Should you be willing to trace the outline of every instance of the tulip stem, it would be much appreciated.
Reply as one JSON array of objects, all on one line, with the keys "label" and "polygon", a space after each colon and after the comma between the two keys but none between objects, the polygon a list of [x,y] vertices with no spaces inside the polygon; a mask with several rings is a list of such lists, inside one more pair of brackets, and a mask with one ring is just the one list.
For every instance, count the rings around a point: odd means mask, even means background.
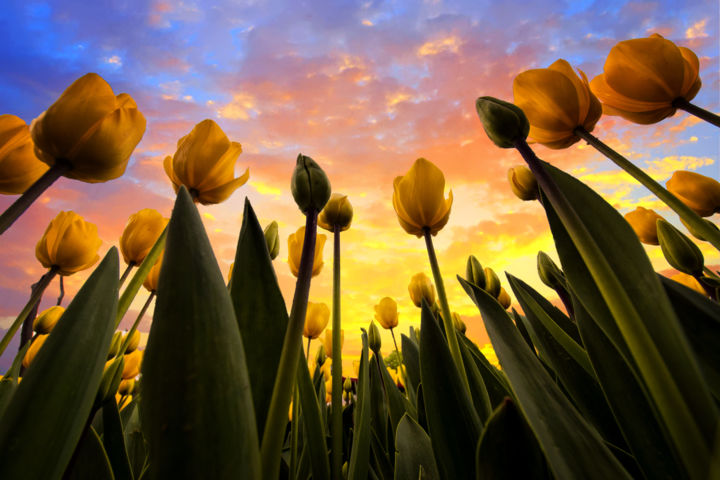
[{"label": "tulip stem", "polygon": [[703,120],[712,124],[717,127],[720,127],[720,116],[693,104],[681,97],[679,97],[672,102],[672,106],[685,111]]},{"label": "tulip stem", "polygon": [[30,313],[38,304],[45,290],[55,276],[58,272],[57,267],[52,267],[48,272],[44,274],[38,282],[34,286],[32,290],[31,296],[26,305],[5,334],[0,343],[0,356],[2,355],[13,337]]},{"label": "tulip stem", "polygon": [[341,319],[340,276],[341,255],[340,248],[340,227],[335,224],[333,234],[333,315],[332,322],[333,326],[332,343],[333,357],[331,367],[332,388],[331,397],[332,406],[331,415],[332,459],[332,479],[337,480],[342,480],[343,447],[342,428],[342,372]]},{"label": "tulip stem", "polygon": [[135,263],[131,261],[126,268],[123,273],[119,280],[118,289],[120,289],[129,275],[130,272],[135,265]]},{"label": "tulip stem", "polygon": [[306,350],[306,356],[305,354],[306,360],[307,361],[309,361],[309,359],[310,345],[312,338],[308,338]]},{"label": "tulip stem", "polygon": [[57,160],[55,164],[52,166],[34,183],[12,204],[0,216],[0,235],[6,231],[31,205],[39,196],[63,174],[71,169],[70,163],[62,160]]},{"label": "tulip stem", "polygon": [[654,194],[677,214],[687,225],[713,245],[716,249],[720,250],[720,231],[708,225],[701,217],[665,188],[653,179],[645,172],[583,128],[578,126],[573,132],[579,136],[629,174]]},{"label": "tulip stem", "polygon": [[407,390],[407,384],[408,386],[407,379],[405,374],[405,370],[403,367],[403,360],[399,349],[396,340],[394,333],[394,329],[390,327],[390,330],[393,341],[397,356],[399,364],[399,369],[402,376],[403,381]]},{"label": "tulip stem", "polygon": [[297,373],[298,363],[302,348],[302,336],[313,269],[318,212],[311,208],[306,214],[306,226],[303,246],[295,291],[288,324],[283,342],[283,346],[264,430],[261,446],[261,457],[262,477],[267,480],[274,480],[278,478],[280,466],[280,455],[287,422],[287,416]]},{"label": "tulip stem", "polygon": [[60,276],[59,281],[59,286],[60,292],[57,301],[56,305],[59,306],[61,305],[65,294],[64,285],[64,276]]},{"label": "tulip stem", "polygon": [[444,284],[440,271],[429,228],[424,226],[423,230],[426,246],[439,300],[441,306],[443,323],[450,352],[469,396],[470,394],[469,383],[460,351],[456,333],[454,327],[445,289]]},{"label": "tulip stem", "polygon": [[119,355],[124,354],[128,346],[131,339],[131,336],[137,329],[141,320],[148,309],[152,301],[156,297],[156,292],[152,291],[143,306],[135,321],[125,337],[120,349],[119,350]]}]

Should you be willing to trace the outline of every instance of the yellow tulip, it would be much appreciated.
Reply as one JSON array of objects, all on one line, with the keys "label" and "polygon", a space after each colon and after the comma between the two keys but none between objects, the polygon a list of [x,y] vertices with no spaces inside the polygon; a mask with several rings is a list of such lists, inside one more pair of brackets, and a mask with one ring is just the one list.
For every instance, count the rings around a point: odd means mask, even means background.
[{"label": "yellow tulip", "polygon": [[28,368],[34,359],[46,340],[49,335],[38,335],[32,342],[30,346],[26,352],[22,362],[23,367]]},{"label": "yellow tulip", "polygon": [[52,306],[39,314],[33,321],[33,329],[39,334],[49,334],[52,330],[66,309],[61,306]]},{"label": "yellow tulip", "polygon": [[145,258],[155,243],[167,224],[169,219],[163,217],[160,213],[153,209],[147,208],[139,211],[131,215],[120,239],[120,248],[124,261],[128,264],[139,265]]},{"label": "yellow tulip", "polygon": [[231,142],[219,126],[213,120],[207,119],[196,125],[190,133],[179,140],[176,153],[172,157],[168,156],[164,161],[164,168],[173,185],[176,194],[181,185],[185,185],[195,200],[203,205],[220,203],[225,200],[238,188],[247,182],[249,175],[248,169],[238,178],[234,178],[234,167],[238,157],[242,151],[241,145],[236,142]]},{"label": "yellow tulip", "polygon": [[455,312],[452,312],[452,321],[454,326],[456,330],[460,331],[461,333],[465,333],[467,329],[466,325],[460,316],[460,315]]},{"label": "yellow tulip", "polygon": [[602,115],[602,108],[599,101],[591,91],[585,73],[579,70],[581,79],[566,60],[559,59],[547,68],[528,70],[517,75],[513,82],[514,103],[523,110],[530,124],[529,136],[535,141],[551,149],[564,149],[577,142],[579,138],[573,131],[579,126],[590,132]]},{"label": "yellow tulip", "polygon": [[306,316],[303,333],[305,337],[312,339],[318,338],[327,325],[330,317],[330,311],[328,307],[325,303],[318,303],[308,302],[307,307]]},{"label": "yellow tulip", "polygon": [[45,173],[49,167],[38,159],[34,152],[34,145],[31,138],[29,128],[22,119],[13,115],[0,115],[0,194],[21,194]]},{"label": "yellow tulip", "polygon": [[131,395],[133,393],[135,385],[135,379],[132,378],[128,379],[122,379],[118,387],[118,393],[123,396]]},{"label": "yellow tulip", "polygon": [[698,215],[705,217],[710,216],[717,212],[720,212],[720,182],[712,178],[690,171],[675,171],[666,184],[667,189],[690,208],[695,211]]},{"label": "yellow tulip", "polygon": [[618,115],[632,122],[640,124],[651,124],[673,115],[676,110],[672,102],[680,97],[688,101],[695,97],[701,86],[698,57],[690,50],[679,46],[657,34],[648,37],[621,41],[611,49],[604,65],[604,73],[594,78],[591,83],[592,90],[603,103],[603,113],[610,115]]},{"label": "yellow tulip", "polygon": [[136,350],[132,352],[124,355],[124,366],[122,374],[122,379],[131,379],[136,377],[140,373],[140,369],[144,352],[143,350]]},{"label": "yellow tulip", "polygon": [[696,278],[691,275],[680,272],[670,277],[670,279],[683,285],[707,297],[707,293],[700,283]]},{"label": "yellow tulip", "polygon": [[143,283],[143,285],[148,291],[152,292],[156,292],[158,287],[159,275],[161,270],[162,264],[163,256],[162,253],[149,272]]},{"label": "yellow tulip", "polygon": [[444,196],[445,180],[442,171],[432,163],[423,158],[418,158],[406,175],[396,177],[394,181],[393,205],[400,224],[406,232],[422,238],[426,228],[433,236],[445,226],[449,218],[453,197],[450,189],[447,200]]},{"label": "yellow tulip", "polygon": [[423,273],[418,273],[412,277],[408,289],[412,301],[417,307],[421,307],[423,297],[431,308],[435,302],[435,288],[430,279]]},{"label": "yellow tulip", "polygon": [[353,216],[353,208],[346,195],[333,193],[323,209],[318,216],[317,225],[329,231],[333,232],[336,225],[340,231],[344,231],[350,228]]},{"label": "yellow tulip", "polygon": [[498,301],[504,309],[508,309],[511,305],[512,301],[511,298],[506,290],[502,287],[501,286],[500,292],[497,298]]},{"label": "yellow tulip", "polygon": [[[128,343],[125,353],[130,353],[134,351],[138,348],[141,336],[139,331],[136,328],[133,332]],[[123,338],[123,343],[127,337],[128,333]]]},{"label": "yellow tulip", "polygon": [[532,172],[527,166],[522,165],[508,169],[508,180],[515,196],[524,201],[536,200],[538,197],[538,184]]},{"label": "yellow tulip", "polygon": [[[333,355],[332,336],[332,329],[326,329],[324,338],[323,342],[325,349],[327,357],[332,359]],[[340,339],[341,349],[344,343],[344,329],[341,329]],[[326,362],[326,366],[327,364],[330,362]]]},{"label": "yellow tulip", "polygon": [[637,207],[636,210],[627,213],[624,217],[633,229],[641,242],[650,245],[659,245],[656,222],[659,219],[663,218],[653,210],[642,207]]},{"label": "yellow tulip", "polygon": [[375,318],[382,327],[386,329],[390,329],[396,327],[398,324],[399,317],[397,309],[397,304],[395,300],[389,297],[383,297],[374,308],[375,310]]},{"label": "yellow tulip", "polygon": [[103,241],[98,237],[96,225],[85,221],[81,216],[71,211],[66,212],[62,211],[51,222],[36,247],[36,257],[45,268],[57,268],[60,275],[69,275],[88,268],[95,264],[99,259],[98,251]]},{"label": "yellow tulip", "polygon": [[144,135],[146,127],[146,120],[129,94],[122,93],[115,96],[110,85],[97,74],[89,73],[78,79],[64,91],[60,98],[32,123],[31,132],[39,159],[51,165],[60,160],[69,162],[71,169],[63,176],[91,183],[103,182],[119,177],[124,173],[131,154]]},{"label": "yellow tulip", "polygon": [[[296,233],[292,234],[288,237],[288,264],[293,275],[297,277],[299,269],[303,246],[304,245],[305,227],[303,226],[298,229]],[[319,274],[324,264],[322,256],[324,247],[327,237],[323,234],[317,234],[315,248],[313,264],[312,277]]]}]

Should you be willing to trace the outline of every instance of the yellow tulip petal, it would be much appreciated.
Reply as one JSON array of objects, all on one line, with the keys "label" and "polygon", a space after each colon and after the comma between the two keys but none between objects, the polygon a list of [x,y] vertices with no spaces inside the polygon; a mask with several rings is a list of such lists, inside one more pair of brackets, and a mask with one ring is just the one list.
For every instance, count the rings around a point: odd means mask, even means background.
[{"label": "yellow tulip petal", "polygon": [[574,129],[578,124],[576,113],[579,109],[578,96],[572,81],[559,71],[546,69],[534,69],[522,73],[515,77],[513,84],[513,93],[515,102],[525,113],[531,125],[545,129],[558,131]]},{"label": "yellow tulip petal", "polygon": [[200,190],[198,197],[199,202],[204,205],[220,203],[225,200],[238,188],[246,183],[249,177],[249,169],[246,169],[243,175],[225,184],[209,190]]},{"label": "yellow tulip petal", "polygon": [[185,185],[193,188],[203,182],[209,170],[213,167],[215,160],[223,156],[230,146],[230,142],[225,134],[214,121],[207,119],[197,124],[189,134],[183,138],[174,157],[174,169],[177,176],[182,179]]}]

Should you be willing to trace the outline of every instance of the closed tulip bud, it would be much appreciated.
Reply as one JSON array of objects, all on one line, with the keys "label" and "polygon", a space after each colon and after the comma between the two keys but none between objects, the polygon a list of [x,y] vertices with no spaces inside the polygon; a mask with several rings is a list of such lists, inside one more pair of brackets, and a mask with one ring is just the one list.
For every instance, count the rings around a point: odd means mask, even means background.
[{"label": "closed tulip bud", "polygon": [[637,207],[634,211],[628,213],[623,216],[633,229],[641,242],[650,245],[659,245],[657,226],[657,220],[662,219],[662,217],[652,210],[641,207]]},{"label": "closed tulip bud", "polygon": [[564,149],[577,142],[581,138],[574,133],[576,128],[581,127],[590,133],[603,113],[601,103],[591,91],[585,73],[579,70],[580,78],[566,60],[559,59],[547,68],[528,70],[517,75],[513,82],[513,91],[515,102],[524,112],[530,124],[529,135],[534,141],[553,149]]},{"label": "closed tulip bud", "polygon": [[144,281],[143,285],[148,291],[153,292],[157,291],[160,272],[162,267],[163,254],[161,254],[155,264],[151,267],[150,271]]},{"label": "closed tulip bud", "polygon": [[90,73],[78,79],[63,92],[59,99],[34,121],[31,127],[31,133],[38,157],[49,165],[53,165],[58,161],[68,162],[72,167],[63,176],[91,183],[103,182],[119,177],[124,173],[131,154],[144,135],[146,127],[146,120],[130,95],[123,93],[115,96],[110,86],[98,74]]},{"label": "closed tulip bud", "polygon": [[[326,329],[323,343],[327,357],[332,359],[333,357],[332,332],[333,333],[332,329]],[[344,343],[344,329],[341,329],[340,336],[340,340],[341,350]]]},{"label": "closed tulip bud", "polygon": [[317,350],[315,358],[316,364],[317,365],[321,367],[324,365],[327,360],[327,356],[324,345],[323,346],[322,342]]},{"label": "closed tulip bud", "polygon": [[495,272],[490,267],[485,267],[484,271],[486,279],[486,284],[485,291],[493,297],[497,298],[500,292],[501,288],[501,284],[499,278]]},{"label": "closed tulip bud", "polygon": [[331,193],[331,186],[328,178],[324,171],[312,158],[299,154],[297,160],[291,181],[291,192],[296,203],[302,212],[306,213],[312,210],[320,212],[329,200]]},{"label": "closed tulip bud", "polygon": [[136,383],[135,379],[125,379],[120,382],[118,389],[118,393],[123,396],[132,395]]},{"label": "closed tulip bud", "polygon": [[[331,395],[332,391],[332,381],[333,380],[329,379],[325,382],[325,387],[326,393],[328,396],[329,397]],[[327,399],[326,402],[328,402],[331,400]]]},{"label": "closed tulip bud", "polygon": [[353,208],[346,195],[333,193],[327,203],[318,216],[318,225],[323,228],[334,233],[335,227],[340,231],[344,231],[350,228],[353,216]]},{"label": "closed tulip bud", "polygon": [[594,78],[591,83],[592,90],[603,103],[603,112],[608,115],[618,115],[632,122],[640,124],[651,124],[673,115],[676,109],[673,103],[678,98],[688,101],[695,97],[701,86],[698,57],[690,50],[679,46],[655,33],[648,38],[643,38],[621,41],[610,50],[604,65],[604,73]]},{"label": "closed tulip bud", "polygon": [[379,356],[382,343],[379,330],[375,322],[371,322],[368,331],[368,342],[370,350],[374,352],[374,353]]},{"label": "closed tulip bud", "polygon": [[48,165],[40,161],[34,153],[34,145],[31,138],[29,128],[23,120],[13,115],[0,115],[0,194],[21,194],[26,190],[48,170]]},{"label": "closed tulip bud", "polygon": [[513,193],[520,199],[524,201],[529,201],[538,199],[538,184],[532,172],[527,166],[521,165],[509,169],[508,174],[508,179]]},{"label": "closed tulip bud", "polygon": [[549,287],[555,289],[562,287],[564,287],[565,281],[564,274],[551,258],[545,253],[545,252],[539,251],[537,258],[537,266],[538,274],[542,282]]},{"label": "closed tulip bud", "polygon": [[[696,231],[692,226],[687,223],[680,217],[681,222],[696,239],[703,241],[707,241],[702,234]],[[702,219],[705,224],[710,228],[715,230],[719,230],[718,226],[714,223],[706,219]]]},{"label": "closed tulip bud", "polygon": [[691,275],[686,274],[681,272],[674,275],[670,277],[670,279],[687,287],[699,293],[704,296],[707,296],[707,293],[703,287],[697,279]]},{"label": "closed tulip bud", "polygon": [[122,374],[124,367],[124,359],[122,355],[112,360],[108,361],[105,366],[98,389],[95,402],[98,406],[113,397],[117,392],[122,379]]},{"label": "closed tulip bud", "polygon": [[348,377],[344,379],[343,386],[343,390],[348,393],[351,393],[353,388],[353,386],[351,378]]},{"label": "closed tulip bud", "polygon": [[26,352],[22,362],[23,368],[28,368],[40,350],[49,335],[37,335]]},{"label": "closed tulip bud", "polygon": [[657,222],[657,231],[660,244],[663,254],[670,265],[681,272],[693,275],[701,274],[704,266],[704,257],[700,250],[689,238],[668,222],[660,218]]},{"label": "closed tulip bud", "polygon": [[406,175],[396,177],[393,183],[393,204],[399,223],[407,233],[422,237],[426,231],[435,236],[446,224],[449,218],[453,198],[451,189],[448,193],[448,198],[444,198],[445,180],[442,171],[432,163],[423,158],[418,158]]},{"label": "closed tulip bud", "polygon": [[690,208],[702,217],[708,217],[720,211],[720,182],[712,178],[690,171],[675,171],[666,184],[667,189]]},{"label": "closed tulip bud", "polygon": [[167,156],[164,161],[164,170],[171,181],[176,194],[182,184],[186,187],[195,201],[204,205],[215,204],[225,201],[235,190],[247,182],[249,175],[248,168],[239,178],[234,176],[235,164],[242,151],[241,145],[236,142],[231,142],[219,126],[212,120],[206,119],[196,125],[190,133],[179,140],[176,153],[172,157]]},{"label": "closed tulip bud", "polygon": [[[291,234],[288,238],[288,265],[293,275],[297,277],[299,270],[305,234],[305,226],[298,228],[297,233]],[[314,254],[312,276],[317,276],[321,271],[324,264],[323,259],[323,250],[327,237],[325,234],[317,234]]]},{"label": "closed tulip bud", "polygon": [[382,327],[386,329],[390,329],[396,327],[398,324],[399,317],[397,309],[397,304],[395,300],[389,297],[383,297],[374,308],[375,310],[375,318]]},{"label": "closed tulip bud", "polygon": [[279,240],[279,233],[277,221],[273,221],[264,228],[264,234],[270,258],[274,260],[278,256],[280,247]]},{"label": "closed tulip bud", "polygon": [[429,305],[433,305],[435,302],[435,289],[430,279],[423,273],[418,273],[412,277],[408,289],[412,302],[419,308],[422,304],[423,297]]},{"label": "closed tulip bud", "polygon": [[61,306],[52,306],[39,314],[33,322],[33,330],[39,334],[49,334],[52,330],[64,312],[66,310]]},{"label": "closed tulip bud", "polygon": [[466,265],[466,280],[482,289],[486,288],[485,287],[485,274],[482,266],[474,255],[469,255]]},{"label": "closed tulip bud", "polygon": [[131,215],[120,239],[120,250],[126,263],[136,265],[141,264],[162,233],[169,220],[153,209],[147,208],[139,211]]},{"label": "closed tulip bud", "polygon": [[128,343],[127,347],[124,353],[130,353],[134,351],[138,348],[140,340],[140,333],[138,330],[134,330],[131,335],[129,332],[123,339],[123,343],[129,334],[130,335],[130,339]]},{"label": "closed tulip bud", "polygon": [[122,332],[116,331],[113,335],[111,341],[107,357],[109,359],[115,357],[119,355],[123,337]]},{"label": "closed tulip bud", "polygon": [[501,148],[513,148],[516,141],[523,141],[527,138],[530,127],[527,117],[521,108],[509,102],[503,101],[493,97],[481,97],[476,100],[476,111],[483,125],[485,132],[495,145]]},{"label": "closed tulip bud", "polygon": [[140,372],[141,365],[144,351],[140,350],[136,350],[132,352],[124,355],[124,368],[122,374],[122,379],[128,379],[135,378]]},{"label": "closed tulip bud", "polygon": [[452,313],[452,318],[453,324],[456,330],[457,330],[464,334],[465,333],[467,329],[466,325],[460,316],[460,315],[455,312]]},{"label": "closed tulip bud", "polygon": [[307,338],[313,339],[318,338],[327,325],[330,317],[330,311],[328,307],[325,303],[318,303],[308,302],[307,305],[306,315],[303,332],[303,335]]},{"label": "closed tulip bud", "polygon": [[501,286],[500,292],[497,298],[498,301],[504,309],[508,309],[511,305],[512,301],[511,298],[506,290],[502,287]]},{"label": "closed tulip bud", "polygon": [[99,260],[98,251],[102,243],[97,233],[97,228],[94,224],[87,222],[79,215],[72,211],[66,212],[62,211],[53,219],[40,240],[36,246],[36,257],[45,268],[57,268],[59,275],[70,275],[79,271],[89,268]]}]

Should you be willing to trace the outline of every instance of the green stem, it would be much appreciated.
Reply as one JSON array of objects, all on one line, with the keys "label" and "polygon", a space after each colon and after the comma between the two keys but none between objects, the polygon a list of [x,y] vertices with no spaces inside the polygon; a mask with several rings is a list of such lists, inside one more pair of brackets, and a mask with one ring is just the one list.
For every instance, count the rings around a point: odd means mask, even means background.
[{"label": "green stem", "polygon": [[31,205],[39,196],[63,174],[71,169],[70,163],[62,160],[57,160],[55,164],[51,167],[12,204],[0,216],[0,235],[6,231]]},{"label": "green stem", "polygon": [[303,247],[294,296],[279,363],[261,445],[261,457],[262,477],[267,480],[276,480],[279,475],[281,449],[287,422],[287,415],[295,382],[299,359],[302,349],[302,336],[312,275],[316,240],[317,220],[318,211],[311,210],[306,213],[306,227]]},{"label": "green stem", "polygon": [[340,268],[341,263],[340,240],[340,227],[334,226],[333,246],[333,330],[332,343],[333,357],[331,368],[332,385],[331,400],[332,404],[331,415],[332,459],[332,480],[342,480],[343,449],[342,426],[342,366],[341,325]]},{"label": "green stem", "polygon": [[390,330],[399,363],[399,368],[402,375],[403,381],[406,388],[406,391],[408,385],[405,373],[405,369],[403,368],[403,364],[402,357],[397,344],[395,335],[394,334],[394,329],[390,327]]},{"label": "green stem", "polygon": [[577,127],[573,132],[599,151],[638,181],[655,195],[669,207],[696,232],[713,245],[716,249],[720,250],[720,231],[710,226],[696,213],[670,192],[653,179],[649,175],[582,127]]},{"label": "green stem", "polygon": [[132,335],[137,329],[141,320],[148,309],[153,299],[155,298],[156,292],[152,291],[146,301],[136,319],[132,326],[126,335],[124,340],[119,351],[119,355],[124,354],[129,344]]},{"label": "green stem", "polygon": [[673,107],[683,110],[704,120],[720,128],[720,116],[693,104],[681,97],[679,97],[672,102]]},{"label": "green stem", "polygon": [[469,381],[468,381],[454,327],[445,289],[443,280],[440,271],[429,228],[423,228],[426,246],[439,300],[441,306],[443,323],[450,352],[469,396],[470,394]]},{"label": "green stem", "polygon": [[58,272],[57,267],[52,267],[49,271],[42,276],[32,291],[31,296],[24,308],[10,327],[0,342],[0,356],[2,355],[13,337],[26,318],[39,302],[45,290],[55,276]]},{"label": "green stem", "polygon": [[120,289],[124,283],[129,274],[131,270],[135,265],[135,263],[131,261],[126,268],[123,273],[119,280],[118,289]]},{"label": "green stem", "polygon": [[56,305],[59,306],[61,305],[65,294],[64,285],[64,276],[60,276],[59,281],[59,286],[60,292],[57,301]]},{"label": "green stem", "polygon": [[305,358],[306,356],[306,361],[309,361],[309,359],[310,345],[312,338],[308,338],[307,342],[306,353]]},{"label": "green stem", "polygon": [[296,387],[293,392],[293,415],[291,423],[291,450],[290,473],[289,478],[296,478],[298,450],[299,422],[299,393]]}]

